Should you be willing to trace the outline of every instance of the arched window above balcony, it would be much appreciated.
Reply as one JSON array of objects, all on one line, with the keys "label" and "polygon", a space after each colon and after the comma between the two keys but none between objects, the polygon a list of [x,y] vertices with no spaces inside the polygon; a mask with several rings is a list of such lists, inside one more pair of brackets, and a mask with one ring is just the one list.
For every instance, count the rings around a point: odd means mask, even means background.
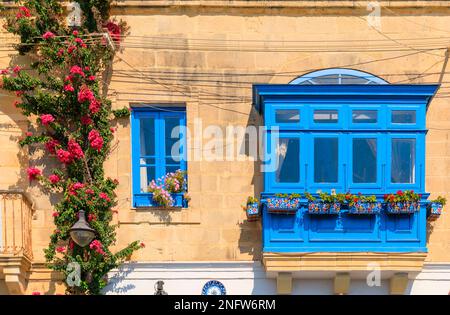
[{"label": "arched window above balcony", "polygon": [[311,72],[296,78],[289,84],[310,85],[338,85],[355,84],[364,85],[385,84],[389,84],[388,82],[376,76],[366,72],[351,69],[337,68],[332,68]]}]

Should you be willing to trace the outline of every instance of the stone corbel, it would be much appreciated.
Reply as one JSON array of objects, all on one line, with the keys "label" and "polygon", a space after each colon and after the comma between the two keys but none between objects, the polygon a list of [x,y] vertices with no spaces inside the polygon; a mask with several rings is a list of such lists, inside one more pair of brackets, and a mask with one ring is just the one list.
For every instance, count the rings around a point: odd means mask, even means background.
[{"label": "stone corbel", "polygon": [[27,258],[23,257],[11,257],[4,259],[0,260],[0,264],[4,267],[2,268],[6,285],[10,294],[15,295],[21,295],[25,294],[27,285],[27,276],[31,266],[31,262]]}]

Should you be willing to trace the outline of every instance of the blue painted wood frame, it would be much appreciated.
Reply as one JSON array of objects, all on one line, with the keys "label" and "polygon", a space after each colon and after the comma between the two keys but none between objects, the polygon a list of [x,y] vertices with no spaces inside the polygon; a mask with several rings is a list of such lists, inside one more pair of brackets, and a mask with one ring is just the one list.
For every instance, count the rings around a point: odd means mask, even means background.
[{"label": "blue painted wood frame", "polygon": [[[402,129],[402,130],[406,129],[414,131],[417,130],[425,130],[426,118],[426,110],[425,106],[421,106],[420,104],[404,104],[400,105],[389,105],[387,108],[387,128],[390,129]],[[414,111],[416,114],[416,123],[392,123],[392,115],[393,111]]]},{"label": "blue painted wood frame", "polygon": [[[270,182],[271,178],[267,173],[264,175],[265,187],[261,197],[263,205],[263,252],[321,252],[325,251],[338,252],[426,252],[426,215],[425,204],[429,194],[425,192],[425,114],[429,103],[437,89],[437,85],[387,85],[254,85],[254,106],[263,113],[266,124],[272,120],[273,106],[301,104],[303,116],[297,130],[293,125],[288,128],[278,125],[281,135],[285,132],[298,135],[307,146],[308,154],[303,162],[305,167],[305,189],[313,193],[318,189],[329,191],[332,187],[338,191],[357,190],[367,194],[375,194],[380,202],[384,193],[394,192],[400,189],[413,189],[422,194],[421,209],[418,213],[407,215],[397,215],[387,214],[385,209],[378,215],[349,215],[345,209],[338,215],[308,215],[307,210],[307,201],[303,198],[301,209],[292,216],[269,214],[264,203],[266,198],[278,192],[288,193],[303,192],[299,185],[290,187],[273,187]],[[314,137],[327,137],[330,136],[339,137],[339,177],[338,184],[327,184],[323,185],[311,184],[314,172],[313,145]],[[359,137],[374,137],[378,140],[377,165],[377,182],[372,185],[352,183],[352,139]],[[392,138],[416,138],[416,181],[412,184],[399,184],[391,183],[391,142]],[[334,125],[313,123],[313,108],[334,108],[341,110],[338,123]],[[404,126],[392,124],[390,111],[397,108],[404,109],[417,108],[416,124]],[[352,122],[352,109],[378,109],[378,120],[376,124],[356,124]],[[305,123],[305,114],[310,116]]]},{"label": "blue painted wood frame", "polygon": [[[133,199],[132,203],[134,207],[140,207],[151,206],[150,198],[146,198],[150,193],[140,191],[140,167],[155,166],[155,179],[166,175],[166,159],[169,155],[165,151],[165,118],[174,117],[179,119],[181,139],[180,154],[181,158],[180,163],[180,169],[187,170],[186,129],[186,114],[184,108],[174,108],[172,107],[168,110],[163,108],[159,109],[154,107],[150,108],[146,107],[138,107],[132,108],[131,119],[131,139],[132,173],[132,183]],[[151,118],[155,119],[154,127],[155,141],[155,156],[141,156],[140,131],[141,118]],[[141,163],[142,157],[146,162],[146,158],[154,158],[155,162],[151,164]],[[139,201],[135,199],[139,196]]]}]

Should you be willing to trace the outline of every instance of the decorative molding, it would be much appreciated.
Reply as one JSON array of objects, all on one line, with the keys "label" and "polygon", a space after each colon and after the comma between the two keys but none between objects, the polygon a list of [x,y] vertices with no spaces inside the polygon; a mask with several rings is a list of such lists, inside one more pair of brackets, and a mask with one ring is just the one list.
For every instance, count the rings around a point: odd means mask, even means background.
[{"label": "decorative molding", "polygon": [[263,253],[262,259],[266,272],[284,272],[307,271],[340,272],[359,271],[363,271],[367,272],[372,264],[377,264],[381,271],[418,272],[422,270],[427,253],[362,253],[294,253],[290,254],[280,253]]},{"label": "decorative molding", "polygon": [[390,280],[390,294],[393,295],[402,295],[404,294],[409,282],[408,275],[407,273],[396,273]]}]

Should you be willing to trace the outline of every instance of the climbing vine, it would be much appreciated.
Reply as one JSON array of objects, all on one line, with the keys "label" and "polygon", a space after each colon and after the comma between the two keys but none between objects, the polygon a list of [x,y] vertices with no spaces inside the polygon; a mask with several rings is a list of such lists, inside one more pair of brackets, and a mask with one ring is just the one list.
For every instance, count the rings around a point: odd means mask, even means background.
[{"label": "climbing vine", "polygon": [[[112,120],[129,116],[128,108],[113,111],[102,84],[102,78],[110,65],[114,51],[126,29],[125,23],[112,20],[109,14],[112,0],[78,0],[83,13],[81,27],[67,27],[65,9],[58,0],[27,0],[18,2],[18,11],[9,14],[4,25],[7,31],[21,38],[15,49],[22,55],[26,55],[29,63],[25,65],[12,65],[7,69],[1,70],[0,87],[15,94],[19,98],[13,105],[39,127],[35,133],[28,132],[20,141],[20,145],[41,148],[49,158],[44,166],[28,168],[29,181],[37,180],[47,192],[61,199],[54,207],[53,218],[56,228],[50,236],[50,243],[44,253],[49,267],[68,275],[67,265],[73,261],[81,266],[81,281],[74,286],[67,285],[67,292],[73,294],[99,294],[107,283],[107,273],[121,263],[136,250],[144,245],[136,241],[116,253],[109,251],[116,239],[116,226],[111,223],[117,204],[115,190],[118,184],[117,180],[105,177],[103,164],[111,152],[114,128],[111,127]],[[77,221],[79,210],[84,210],[90,225],[96,232],[96,238],[83,249],[71,240],[68,229]],[[102,35],[109,32],[110,37]]]}]

